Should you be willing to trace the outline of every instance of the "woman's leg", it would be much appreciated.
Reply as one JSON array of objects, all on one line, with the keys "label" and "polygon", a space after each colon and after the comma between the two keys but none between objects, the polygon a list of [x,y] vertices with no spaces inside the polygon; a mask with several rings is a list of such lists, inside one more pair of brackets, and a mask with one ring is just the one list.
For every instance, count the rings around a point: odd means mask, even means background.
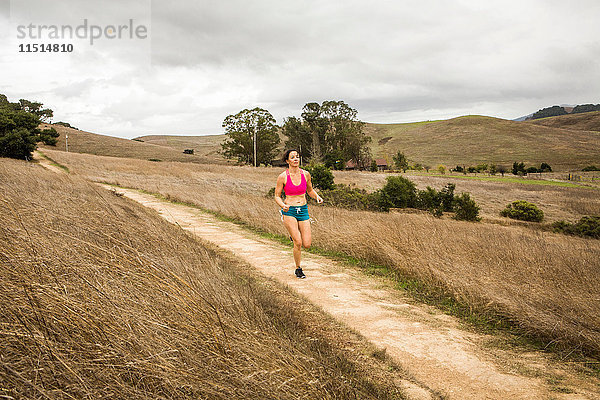
[{"label": "woman's leg", "polygon": [[311,246],[312,240],[310,221],[306,220],[307,221],[298,221],[298,229],[299,229],[302,241],[302,245],[304,248],[308,248]]},{"label": "woman's leg", "polygon": [[301,261],[301,251],[303,240],[299,228],[299,223],[295,218],[290,216],[284,215],[283,218],[283,223],[292,239],[294,243],[293,252],[294,259],[296,267],[300,269]]}]

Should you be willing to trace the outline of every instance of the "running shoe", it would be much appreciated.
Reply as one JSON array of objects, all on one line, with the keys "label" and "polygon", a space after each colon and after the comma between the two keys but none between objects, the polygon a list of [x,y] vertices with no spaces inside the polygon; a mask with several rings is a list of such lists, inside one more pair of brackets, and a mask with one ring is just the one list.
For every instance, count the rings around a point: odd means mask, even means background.
[{"label": "running shoe", "polygon": [[306,275],[303,273],[302,268],[297,268],[295,271],[295,273],[296,277],[302,279],[306,278]]}]

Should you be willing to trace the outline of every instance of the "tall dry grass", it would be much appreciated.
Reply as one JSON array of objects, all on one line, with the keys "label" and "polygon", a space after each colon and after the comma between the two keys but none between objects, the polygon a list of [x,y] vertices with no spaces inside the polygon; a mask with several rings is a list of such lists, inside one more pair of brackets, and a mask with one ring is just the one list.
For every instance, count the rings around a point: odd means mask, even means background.
[{"label": "tall dry grass", "polygon": [[[584,347],[589,351],[600,354],[600,242],[522,228],[434,219],[426,215],[384,214],[314,206],[309,212],[319,221],[313,225],[313,245],[392,267],[452,293],[475,308],[500,312],[531,332],[548,340],[574,347]],[[195,204],[240,220],[252,226],[274,233],[285,234],[273,200],[264,197],[264,192],[271,186],[264,183],[274,181],[278,170],[216,167],[199,170],[176,164],[153,165],[141,162],[135,165],[129,160],[108,159],[54,152],[51,156],[86,177],[159,193],[170,198]],[[490,192],[500,195],[502,189],[498,188]]]},{"label": "tall dry grass", "polygon": [[166,222],[155,213],[73,176],[59,175],[25,162],[3,159],[0,163],[0,359],[0,396],[8,398],[206,398],[212,399],[395,398],[389,386],[372,382],[357,372],[349,361],[318,337],[308,338],[294,312],[265,292],[259,283],[240,273],[241,269],[185,232]]}]

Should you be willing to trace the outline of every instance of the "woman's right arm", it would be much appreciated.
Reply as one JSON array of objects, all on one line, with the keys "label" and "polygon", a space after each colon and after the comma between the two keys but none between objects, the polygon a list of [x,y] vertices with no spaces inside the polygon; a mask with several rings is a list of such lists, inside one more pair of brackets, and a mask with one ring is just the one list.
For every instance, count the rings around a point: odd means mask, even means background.
[{"label": "woman's right arm", "polygon": [[275,196],[274,194],[275,201],[278,205],[286,211],[289,209],[289,206],[284,203],[282,198],[281,197],[282,192],[284,186],[285,178],[283,174],[282,174],[278,177],[275,192]]}]

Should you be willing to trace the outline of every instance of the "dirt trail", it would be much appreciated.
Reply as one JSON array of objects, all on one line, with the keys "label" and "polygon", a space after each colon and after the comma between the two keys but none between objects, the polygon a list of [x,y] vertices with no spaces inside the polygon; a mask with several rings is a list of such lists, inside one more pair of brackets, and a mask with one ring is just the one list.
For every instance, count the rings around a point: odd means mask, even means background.
[{"label": "dirt trail", "polygon": [[264,274],[288,285],[325,311],[360,333],[391,356],[422,384],[421,388],[412,385],[407,392],[418,399],[433,398],[425,388],[430,388],[444,394],[449,399],[600,399],[600,386],[593,380],[565,370],[549,361],[545,355],[532,352],[522,353],[485,346],[491,339],[461,329],[458,321],[428,306],[416,304],[397,290],[391,289],[379,280],[320,256],[303,253],[303,266],[308,278],[302,281],[294,277],[291,249],[257,236],[232,223],[224,222],[191,207],[170,203],[134,190],[116,189],[127,197],[159,212],[163,217],[198,236],[232,252],[249,263]]}]

